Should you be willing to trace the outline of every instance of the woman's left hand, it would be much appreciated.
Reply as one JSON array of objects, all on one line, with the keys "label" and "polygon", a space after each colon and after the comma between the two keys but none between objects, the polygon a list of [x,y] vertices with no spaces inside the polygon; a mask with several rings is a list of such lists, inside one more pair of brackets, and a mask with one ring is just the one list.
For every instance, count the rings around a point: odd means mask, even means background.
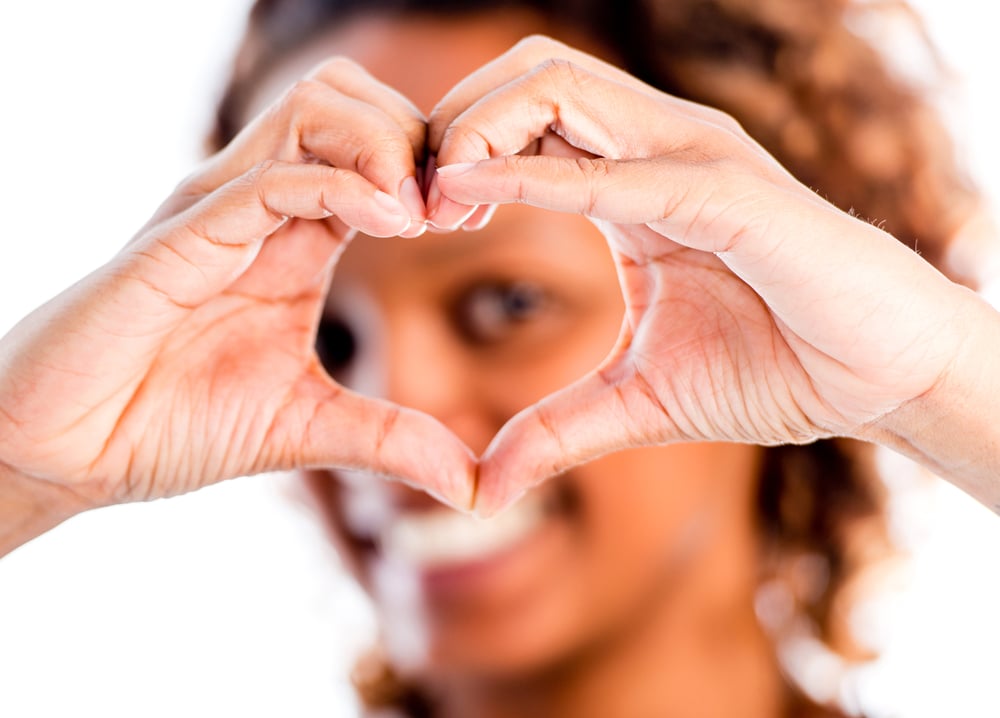
[{"label": "woman's left hand", "polygon": [[[470,207],[516,202],[589,216],[603,230],[616,261],[627,308],[620,340],[607,359],[588,376],[520,413],[502,430],[481,460],[477,510],[489,515],[534,484],[577,463],[622,448],[679,441],[804,442],[835,435],[894,441],[937,469],[974,460],[960,451],[952,455],[927,438],[927,419],[953,409],[965,385],[951,376],[957,366],[982,365],[982,350],[965,341],[973,326],[987,329],[994,347],[1000,342],[997,315],[969,291],[948,281],[915,253],[875,226],[838,210],[798,182],[724,113],[671,97],[590,56],[545,38],[529,38],[458,85],[438,106],[430,118],[429,146],[440,166],[428,205],[429,221],[445,228],[468,222]],[[995,452],[978,461],[976,471],[995,476],[998,468]],[[983,500],[1000,501],[1000,490],[994,484],[978,490]],[[470,221],[475,224],[489,214],[480,208]],[[909,411],[916,401],[929,415]]]}]

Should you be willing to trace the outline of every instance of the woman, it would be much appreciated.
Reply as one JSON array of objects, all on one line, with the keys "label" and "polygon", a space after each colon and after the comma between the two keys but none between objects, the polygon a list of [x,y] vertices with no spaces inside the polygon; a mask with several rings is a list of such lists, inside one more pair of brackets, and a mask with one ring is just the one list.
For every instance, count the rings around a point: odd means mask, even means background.
[{"label": "woman", "polygon": [[[421,688],[388,697],[440,715],[730,714],[819,715],[782,677],[773,645],[753,611],[761,578],[778,576],[831,647],[845,646],[842,587],[870,544],[859,524],[879,515],[879,501],[861,445],[822,442],[799,448],[759,450],[756,445],[850,435],[904,447],[987,501],[996,501],[991,425],[979,391],[995,378],[982,360],[996,343],[996,315],[875,228],[837,212],[792,179],[723,115],[658,93],[595,57],[603,56],[676,91],[721,105],[772,138],[774,151],[825,193],[857,191],[861,214],[898,218],[898,235],[920,226],[921,247],[943,245],[970,213],[974,198],[949,168],[914,99],[890,94],[903,119],[902,143],[857,119],[891,115],[875,103],[893,84],[858,98],[841,61],[871,82],[880,66],[827,14],[788,28],[787,12],[704,16],[707,6],[593,16],[590,29],[569,25],[555,12],[483,10],[465,15],[346,13],[330,19],[273,3],[259,6],[257,28],[275,30],[275,56],[251,34],[221,124],[223,137],[265,108],[281,88],[329,54],[351,55],[383,82],[344,60],[326,63],[260,116],[180,188],[141,235],[111,264],[29,319],[5,339],[3,487],[24,527],[4,537],[13,544],[92,504],[174,493],[232,475],[279,467],[332,465],[405,478],[457,506],[493,513],[535,482],[565,470],[485,530],[469,529],[417,494],[387,487],[369,474],[309,477],[332,528],[379,599],[398,602],[386,617],[391,660]],[[821,37],[824,78],[775,80]],[[311,351],[320,302],[319,356],[342,385],[390,399],[392,406],[345,391],[328,379]],[[741,93],[772,71],[772,102],[756,108]],[[97,353],[113,384],[82,374],[75,357]],[[535,38],[483,66],[522,37],[535,31],[558,35],[587,52]],[[446,230],[485,225],[478,237],[447,234],[416,239],[427,224]],[[519,410],[585,374],[573,388],[501,427]],[[505,207],[490,221],[486,206],[516,200],[564,213]],[[663,31],[654,42],[615,43],[640,28]],[[823,149],[876,136],[854,153]],[[428,151],[446,169],[417,171]],[[666,443],[616,454],[576,467],[607,451]],[[929,433],[926,425],[945,419],[950,431]],[[520,151],[525,157],[467,164]],[[342,251],[356,229],[368,235]],[[599,235],[578,214],[598,220]]]}]

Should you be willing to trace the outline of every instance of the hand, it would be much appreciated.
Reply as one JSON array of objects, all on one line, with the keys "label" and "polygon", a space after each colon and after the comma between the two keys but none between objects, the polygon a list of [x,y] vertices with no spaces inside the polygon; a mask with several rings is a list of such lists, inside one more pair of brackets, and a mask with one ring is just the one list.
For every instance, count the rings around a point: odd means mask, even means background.
[{"label": "hand", "polygon": [[298,466],[358,467],[407,480],[459,506],[469,506],[475,461],[467,449],[437,421],[417,412],[356,395],[335,384],[321,368],[313,346],[329,278],[340,253],[357,230],[374,236],[416,236],[424,227],[424,203],[415,177],[414,156],[423,156],[426,120],[412,104],[349,61],[335,60],[319,68],[244,130],[234,142],[183,183],[133,241],[109,263],[22,321],[0,344],[0,473],[15,477],[20,486],[48,487],[91,506],[178,494],[231,477]]},{"label": "hand", "polygon": [[437,192],[443,199],[428,202],[429,221],[451,227],[477,205],[517,202],[589,216],[603,229],[617,264],[627,308],[620,340],[606,360],[587,377],[518,414],[500,432],[482,459],[476,510],[489,515],[534,484],[577,463],[620,448],[677,441],[804,442],[833,435],[854,436],[937,385],[945,375],[968,326],[961,319],[971,297],[883,231],[839,211],[796,181],[724,114],[667,95],[594,58],[544,38],[532,38],[470,76],[443,99],[430,117],[428,144],[438,159]]}]

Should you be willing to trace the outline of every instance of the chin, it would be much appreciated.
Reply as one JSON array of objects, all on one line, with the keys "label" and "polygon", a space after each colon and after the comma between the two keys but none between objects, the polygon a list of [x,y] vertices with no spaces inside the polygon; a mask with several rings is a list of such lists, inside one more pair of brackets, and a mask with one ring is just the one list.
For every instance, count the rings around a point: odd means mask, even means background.
[{"label": "chin", "polygon": [[367,523],[350,517],[346,523],[354,560],[379,613],[387,648],[394,662],[402,671],[441,675],[467,674],[500,679],[538,671],[559,661],[574,649],[575,638],[586,632],[586,594],[581,583],[581,566],[585,561],[576,507],[578,503],[571,477],[561,477],[532,492],[501,515],[487,520],[465,516],[445,507],[414,498],[409,503],[397,501],[392,511],[369,511]]},{"label": "chin", "polygon": [[493,681],[518,681],[530,676],[550,671],[576,654],[579,647],[574,639],[581,634],[571,626],[532,619],[526,620],[502,620],[489,623],[478,621],[454,621],[444,625],[432,623],[428,626],[428,648],[422,669],[433,677],[461,676]]}]

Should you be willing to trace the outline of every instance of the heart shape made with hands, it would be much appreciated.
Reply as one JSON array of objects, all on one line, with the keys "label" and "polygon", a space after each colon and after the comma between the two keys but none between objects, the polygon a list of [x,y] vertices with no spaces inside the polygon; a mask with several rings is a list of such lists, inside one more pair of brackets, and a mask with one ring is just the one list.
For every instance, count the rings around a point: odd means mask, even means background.
[{"label": "heart shape made with hands", "polygon": [[[460,475],[432,477],[424,470],[412,483],[444,501],[463,509],[469,508],[470,496],[467,483],[472,482],[471,506],[480,514],[493,514],[535,484],[574,465],[618,449],[686,437],[665,424],[661,415],[667,411],[648,381],[639,376],[629,354],[639,312],[633,307],[625,322],[619,340],[605,360],[583,379],[522,410],[503,426],[483,455],[464,465],[449,451],[449,460],[434,463]],[[600,150],[590,138],[573,145],[579,137],[529,111],[540,96],[516,85],[547,78],[548,58],[564,56],[617,80],[628,75],[600,61],[545,38],[532,38],[463,80],[443,98],[427,123],[429,159],[413,158],[424,215],[436,232],[483,228],[499,203],[529,201],[515,178],[526,176],[515,166],[507,167],[506,177],[486,181],[498,195],[498,202],[458,202],[442,192],[442,184],[455,187],[471,164],[452,161],[471,151],[474,160],[489,157],[557,160],[557,173],[565,174],[566,162],[599,160]],[[508,106],[507,118],[523,109],[529,112],[506,126],[512,132],[494,146],[477,147],[462,136],[463,131],[480,142],[486,138],[467,111],[482,99],[483,90],[513,80],[512,93],[523,95]],[[633,287],[623,286],[625,297],[636,305],[649,305],[649,287],[662,284],[617,250],[612,232],[606,232],[622,279],[634,277]],[[659,249],[669,252],[684,250],[642,226],[641,234],[654,236]],[[565,183],[565,197],[575,203],[580,199],[580,177]],[[587,207],[555,206],[556,211],[590,215]],[[541,164],[535,171],[535,181],[548,182]],[[548,190],[558,192],[562,184],[555,175]],[[696,324],[703,316],[688,312],[689,324]],[[697,288],[690,276],[676,285]],[[438,151],[449,163],[442,168],[437,167]],[[411,225],[400,236],[417,236]],[[534,125],[525,125],[524,117],[532,117]],[[573,78],[566,74],[558,79],[563,83]],[[460,115],[469,120],[467,126],[457,120]],[[642,86],[635,79],[629,78],[631,85]],[[569,69],[569,64],[550,66]]]},{"label": "heart shape made with hands", "polygon": [[[422,197],[428,222],[446,230],[484,225],[496,204],[516,203],[585,216],[598,226],[610,246],[626,307],[621,333],[611,352],[592,372],[510,418],[474,464],[474,510],[485,515],[495,512],[535,484],[574,465],[620,449],[682,441],[734,441],[761,444],[798,443],[836,435],[861,435],[866,426],[933,388],[948,366],[948,351],[928,352],[942,332],[955,333],[946,321],[927,323],[949,299],[933,268],[881,230],[841,212],[796,180],[724,113],[661,93],[613,66],[547,38],[531,38],[459,82],[428,117],[426,146],[438,165],[425,171]],[[932,289],[913,296],[914,277],[924,277]]]},{"label": "heart shape made with hands", "polygon": [[[684,441],[803,442],[834,435],[865,438],[869,426],[942,383],[966,337],[975,332],[967,295],[887,233],[830,205],[798,182],[725,114],[662,93],[612,66],[547,38],[531,38],[452,87],[426,119],[401,95],[360,70],[337,61],[291,90],[178,187],[139,234],[111,262],[29,316],[4,348],[5,371],[0,372],[0,457],[21,475],[59,482],[95,505],[172,495],[247,473],[307,467],[354,469],[405,480],[461,509],[493,514],[536,483],[587,460],[624,448]],[[353,392],[328,377],[316,355],[316,328],[335,265],[351,235],[416,237],[415,219],[448,230],[487,223],[492,207],[508,202],[586,217],[598,227],[611,250],[626,310],[616,345],[592,372],[511,417],[478,458],[444,424],[425,413]],[[434,155],[419,187],[415,159]]]},{"label": "heart shape made with hands", "polygon": [[[533,486],[578,464],[620,449],[687,438],[692,434],[681,434],[665,421],[666,406],[658,397],[652,381],[640,374],[631,350],[635,332],[626,315],[620,335],[604,359],[580,380],[521,410],[502,427],[483,454],[473,460],[474,484],[472,507],[480,515],[489,515],[508,505]],[[660,270],[657,274],[613,250],[623,291],[637,306],[649,305],[648,288],[656,285],[663,295],[657,301],[662,304],[668,300],[665,290],[668,286],[682,311],[670,311],[671,332],[678,337],[690,337],[693,346],[701,342],[706,314],[699,308],[702,289],[719,272],[713,255],[674,246],[662,236],[657,240],[678,255],[666,268],[674,277],[666,283]],[[433,232],[453,232],[459,229],[479,229],[489,222],[497,205],[465,205],[441,197],[437,182],[438,175],[432,159],[420,180],[424,202],[431,208],[435,202],[447,202],[445,219],[428,208],[427,215],[442,222]],[[532,142],[528,152],[522,151],[520,157],[559,158],[590,156],[573,148],[559,136],[546,134]],[[447,503],[456,504],[466,497],[461,479],[445,485],[416,484]],[[738,294],[752,295],[742,283],[732,282]],[[630,310],[633,320],[642,314],[633,306]],[[676,388],[683,386],[682,372],[678,372]],[[578,187],[570,184],[568,194],[578,193]],[[751,298],[748,305],[758,309],[759,302]],[[688,346],[684,356],[688,358],[695,354]],[[734,304],[741,304],[744,297],[734,296]],[[660,341],[667,350],[671,339]],[[613,231],[605,238],[614,243]],[[679,255],[691,255],[687,263]],[[662,366],[654,374],[662,375]]]},{"label": "heart shape made with hands", "polygon": [[[522,473],[513,478],[509,472],[512,447],[516,454],[539,459],[537,453],[532,451],[530,437],[504,440],[504,434],[494,437],[493,448],[473,460],[472,466],[474,473],[470,478],[474,485],[473,508],[480,514],[490,514],[510,502],[532,485],[580,460],[573,456],[559,457],[565,465],[550,469],[540,465],[530,477]],[[448,209],[451,218],[446,228],[431,226],[430,231],[438,236],[463,231],[461,241],[468,244],[477,242],[477,235],[464,235],[464,230],[476,230],[484,228],[493,218],[497,204],[463,206],[452,202]],[[615,346],[615,329],[611,329],[611,322],[622,322],[620,289],[615,297],[608,295],[606,305],[618,310],[605,312],[600,320],[600,334],[604,339],[604,344],[595,344],[587,354],[592,360],[599,357],[592,350],[602,351],[606,354]],[[461,477],[451,477],[447,485],[436,484],[433,488],[420,483],[415,484],[416,488],[426,490],[440,500],[453,504],[463,501],[459,508],[468,509],[469,505]],[[364,242],[377,241],[377,249],[363,250],[368,257],[376,256],[396,266],[405,266],[409,263],[391,259],[393,243],[364,237],[353,242]],[[565,355],[568,350],[552,342],[548,348],[556,354],[555,358],[545,360],[576,367],[577,372],[581,369],[593,369],[597,362],[585,367],[585,359]],[[432,157],[426,166],[418,168],[418,177],[424,202],[428,204],[428,193],[433,191],[436,183],[429,181],[434,179],[436,170]],[[513,409],[522,408],[529,415],[538,411],[538,407],[513,404],[507,398],[500,400],[500,405],[491,404],[491,416]],[[607,254],[595,252],[597,258],[606,264],[599,270],[591,270],[585,277],[596,272],[605,282],[613,281],[614,271]],[[536,214],[529,214],[530,218],[538,216],[543,226],[552,231],[567,231],[562,222],[558,226],[537,214],[549,212],[545,210],[537,210]],[[518,212],[513,215],[502,212],[500,221],[505,229],[496,230],[501,233],[513,230],[514,226],[511,222],[517,222]],[[570,223],[570,232],[583,230],[595,233],[594,227],[586,227],[587,222],[581,222],[578,229],[572,229],[576,224]],[[594,261],[594,255],[584,250],[575,261]],[[490,458],[499,450],[508,451],[506,459]],[[519,382],[513,370],[509,370],[510,381]],[[410,247],[424,240],[412,239],[406,243]],[[514,430],[518,423],[516,419],[506,431]],[[577,321],[588,321],[587,316],[577,316]],[[568,448],[564,443],[556,449],[561,452]],[[546,145],[554,145],[558,138],[546,141]],[[599,286],[610,289],[610,284],[603,283]],[[577,376],[571,369],[567,376]],[[437,381],[448,380],[444,377],[437,377]],[[515,388],[515,395],[524,390]],[[456,468],[461,472],[461,468],[452,465],[452,471]],[[490,505],[485,502],[485,498],[490,498]],[[404,403],[403,408],[409,411],[409,407]],[[552,447],[539,447],[550,451]],[[541,237],[545,230],[538,230]],[[536,275],[544,282],[543,275]],[[596,248],[596,244],[588,244],[592,248]],[[600,421],[600,417],[593,417],[595,421]],[[433,387],[434,380],[428,377]],[[410,272],[421,270],[410,268]],[[556,457],[550,457],[554,464]],[[428,216],[436,216],[428,211]],[[337,282],[335,272],[333,282]],[[508,490],[514,490],[508,496]],[[563,248],[569,245],[561,244]],[[430,201],[434,201],[433,194]]]}]

